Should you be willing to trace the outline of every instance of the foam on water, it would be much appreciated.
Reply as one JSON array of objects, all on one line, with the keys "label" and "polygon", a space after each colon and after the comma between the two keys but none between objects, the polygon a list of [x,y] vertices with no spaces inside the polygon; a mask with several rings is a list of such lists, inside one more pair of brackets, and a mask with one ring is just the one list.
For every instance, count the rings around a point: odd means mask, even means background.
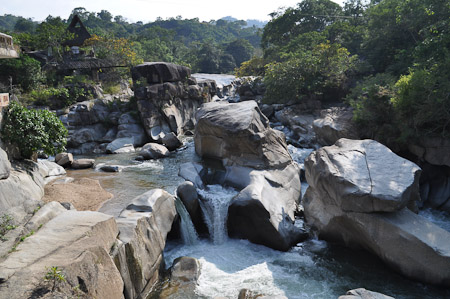
[{"label": "foam on water", "polygon": [[214,244],[221,244],[227,240],[227,231],[226,224],[228,213],[228,208],[232,200],[238,193],[237,191],[231,188],[225,188],[219,185],[210,185],[204,190],[198,188],[198,193],[201,198],[199,202],[203,212],[210,236]]}]

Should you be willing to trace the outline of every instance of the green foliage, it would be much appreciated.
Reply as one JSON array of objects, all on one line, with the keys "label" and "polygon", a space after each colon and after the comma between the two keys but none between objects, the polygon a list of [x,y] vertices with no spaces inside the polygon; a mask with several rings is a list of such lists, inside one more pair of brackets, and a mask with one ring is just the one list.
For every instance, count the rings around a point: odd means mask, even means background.
[{"label": "green foliage", "polygon": [[297,102],[306,99],[333,100],[338,99],[344,95],[348,88],[348,75],[356,69],[357,56],[351,56],[347,50],[338,44],[323,43],[316,46],[313,50],[297,53],[291,53],[291,57],[287,60],[282,62],[276,62],[267,64],[264,81],[267,90],[263,100],[267,103],[280,103]]},{"label": "green foliage", "polygon": [[116,94],[120,93],[120,86],[119,84],[115,84],[107,83],[102,86],[103,92],[107,94]]},{"label": "green foliage", "polygon": [[14,224],[14,220],[11,216],[7,214],[3,214],[0,218],[0,239],[1,241],[5,241],[6,240],[5,236],[8,231],[12,230],[17,227]]},{"label": "green foliage", "polygon": [[248,76],[264,76],[265,72],[265,64],[266,64],[264,59],[260,57],[253,57],[253,58],[249,60],[242,63],[240,67],[235,70],[235,75],[239,77]]},{"label": "green foliage", "polygon": [[351,105],[354,109],[354,120],[359,128],[361,133],[363,133],[365,138],[376,139],[385,143],[393,144],[398,135],[394,110],[390,99],[394,96],[394,85],[396,80],[394,76],[387,74],[379,74],[375,76],[370,76],[357,84],[346,98],[347,103]]},{"label": "green foliage", "polygon": [[0,81],[7,86],[9,85],[9,77],[11,77],[14,85],[20,85],[20,87],[26,91],[28,91],[36,87],[42,82],[43,78],[41,71],[40,63],[36,60],[25,55],[24,55],[17,59],[1,59],[0,62]]},{"label": "green foliage", "polygon": [[13,101],[9,105],[4,118],[3,125],[1,129],[2,139],[18,146],[23,158],[31,158],[35,152],[42,149],[45,154],[53,155],[64,150],[66,143],[67,130],[53,112],[42,110],[27,109],[17,102]]},{"label": "green foliage", "polygon": [[47,268],[47,272],[44,277],[44,279],[46,282],[50,282],[52,286],[51,292],[54,292],[56,289],[57,285],[63,282],[66,282],[65,275],[62,270],[57,267],[58,266],[55,266]]},{"label": "green foliage", "polygon": [[447,64],[436,66],[429,69],[418,68],[410,70],[409,74],[401,76],[395,85],[396,89],[396,95],[391,99],[400,120],[404,134],[401,138],[408,139],[411,137],[407,133],[417,136],[440,135],[444,137],[450,137],[450,131],[450,64],[447,59]]}]

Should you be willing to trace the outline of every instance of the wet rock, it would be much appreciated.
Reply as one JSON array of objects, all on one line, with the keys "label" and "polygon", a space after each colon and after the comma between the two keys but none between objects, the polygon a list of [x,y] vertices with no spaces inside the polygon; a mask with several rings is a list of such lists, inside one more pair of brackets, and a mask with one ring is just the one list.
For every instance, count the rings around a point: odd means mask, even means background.
[{"label": "wet rock", "polygon": [[196,188],[203,189],[205,188],[204,183],[202,177],[202,172],[206,171],[204,170],[203,166],[197,163],[189,162],[180,165],[178,175],[182,177],[186,180],[192,182]]},{"label": "wet rock", "polygon": [[346,295],[341,296],[337,299],[394,299],[394,298],[383,294],[367,290],[363,288],[359,288],[357,289],[351,290],[346,293]]},{"label": "wet rock", "polygon": [[198,260],[194,258],[190,257],[180,257],[175,259],[170,270],[171,274],[171,279],[170,277],[171,282],[176,283],[194,282],[195,283],[198,279],[200,275],[200,264]]},{"label": "wet rock", "polygon": [[442,166],[446,166],[450,167],[450,139],[446,139],[441,137],[426,137],[421,140],[418,145],[410,145],[408,149],[420,159],[425,161],[433,165]]},{"label": "wet rock", "polygon": [[422,201],[424,206],[445,211],[450,212],[450,168],[445,166],[437,166],[425,163],[423,163],[422,167],[423,171],[420,180],[421,180],[420,191]]},{"label": "wet rock", "polygon": [[55,162],[59,165],[65,168],[70,167],[73,162],[73,155],[70,153],[60,153],[55,156]]},{"label": "wet rock", "polygon": [[95,160],[93,159],[76,159],[78,160],[74,160],[74,161],[71,166],[72,166],[73,169],[84,169],[91,168],[94,166]]},{"label": "wet rock", "polygon": [[168,149],[164,146],[159,144],[153,143],[146,143],[142,148],[139,154],[148,160],[149,159],[157,159],[167,157],[170,153]]},{"label": "wet rock", "polygon": [[125,298],[146,298],[159,278],[159,270],[163,263],[163,252],[165,245],[167,234],[171,229],[176,213],[174,197],[162,189],[153,189],[135,198],[127,208],[123,210],[117,219],[117,223],[120,231],[119,240],[114,256],[115,262],[122,276],[124,283],[124,292]]},{"label": "wet rock", "polygon": [[202,215],[198,199],[198,194],[196,188],[193,183],[189,181],[186,181],[179,185],[176,191],[177,195],[183,203],[191,218],[196,228],[201,220]]},{"label": "wet rock", "polygon": [[122,167],[117,165],[103,165],[98,168],[102,171],[107,172],[120,172],[122,169]]},{"label": "wet rock", "polygon": [[8,157],[5,151],[1,148],[0,149],[0,180],[8,178],[10,173],[11,167],[11,165],[8,159]]},{"label": "wet rock", "polygon": [[183,144],[173,132],[170,132],[163,137],[161,141],[162,141],[163,145],[167,147],[170,151],[172,151],[182,146]]},{"label": "wet rock", "polygon": [[353,110],[349,108],[337,107],[332,108],[321,111],[321,118],[314,120],[314,130],[317,136],[317,139],[321,145],[331,145],[341,138],[355,139],[359,139],[358,136],[357,130],[352,120],[353,116]]}]

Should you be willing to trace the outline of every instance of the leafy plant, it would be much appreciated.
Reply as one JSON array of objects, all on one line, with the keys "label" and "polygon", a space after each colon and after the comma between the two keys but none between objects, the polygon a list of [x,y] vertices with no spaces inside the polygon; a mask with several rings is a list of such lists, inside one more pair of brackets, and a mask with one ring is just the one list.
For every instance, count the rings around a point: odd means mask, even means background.
[{"label": "leafy plant", "polygon": [[47,268],[48,272],[45,274],[44,279],[46,282],[50,282],[52,286],[51,292],[53,292],[55,291],[58,284],[66,281],[65,276],[61,269],[60,269],[56,266],[52,266],[54,267]]},{"label": "leafy plant", "polygon": [[14,224],[14,220],[11,216],[7,214],[3,214],[0,219],[0,240],[4,241],[6,240],[5,236],[8,231],[12,230],[17,227]]},{"label": "leafy plant", "polygon": [[41,110],[27,109],[17,102],[13,101],[9,105],[4,118],[4,123],[1,129],[2,139],[11,143],[17,145],[23,158],[31,158],[35,152],[42,149],[45,154],[53,155],[59,152],[64,151],[66,143],[67,130],[55,114],[47,110]]}]

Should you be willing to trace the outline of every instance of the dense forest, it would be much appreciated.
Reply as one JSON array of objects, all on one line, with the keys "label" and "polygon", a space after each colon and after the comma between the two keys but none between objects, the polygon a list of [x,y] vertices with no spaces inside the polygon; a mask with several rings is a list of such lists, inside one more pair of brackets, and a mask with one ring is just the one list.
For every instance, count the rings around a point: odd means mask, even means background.
[{"label": "dense forest", "polygon": [[[147,23],[129,23],[121,16],[113,16],[106,10],[96,13],[87,11],[83,8],[75,8],[67,20],[50,16],[44,22],[38,23],[31,20],[9,15],[0,16],[0,30],[12,35],[17,43],[23,48],[31,50],[52,48],[56,55],[62,51],[61,44],[68,38],[66,28],[76,13],[93,36],[85,45],[97,47],[96,56],[114,58],[131,65],[146,61],[166,61],[190,66],[194,72],[223,73],[235,73],[240,76],[251,75],[262,76],[267,90],[264,99],[264,103],[278,103],[293,104],[305,101],[342,101],[354,107],[354,119],[366,137],[376,139],[394,148],[400,149],[410,141],[430,135],[450,136],[450,2],[446,0],[348,0],[341,6],[329,0],[303,0],[294,7],[281,9],[270,14],[271,19],[263,29],[232,18],[206,22],[178,17]],[[2,67],[16,70],[21,87],[25,90],[33,90],[42,82],[52,86],[51,77],[42,78],[38,63],[25,56],[18,61],[2,61]],[[19,71],[26,67],[28,76]]]}]

